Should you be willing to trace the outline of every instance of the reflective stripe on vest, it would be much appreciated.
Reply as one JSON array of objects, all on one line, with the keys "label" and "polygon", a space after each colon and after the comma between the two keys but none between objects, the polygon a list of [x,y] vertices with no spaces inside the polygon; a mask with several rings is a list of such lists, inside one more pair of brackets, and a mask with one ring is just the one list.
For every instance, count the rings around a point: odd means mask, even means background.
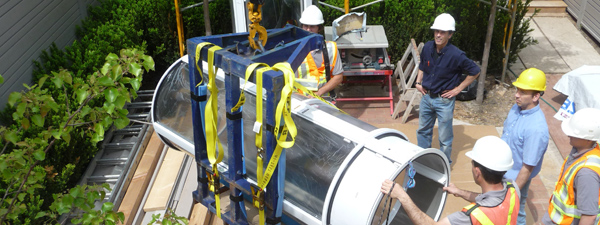
[{"label": "reflective stripe on vest", "polygon": [[463,208],[462,212],[471,217],[471,221],[473,225],[489,225],[500,224],[515,225],[517,221],[516,218],[517,218],[520,205],[515,189],[511,182],[507,182],[507,191],[504,200],[499,204],[493,207],[481,206],[478,204],[473,203]]},{"label": "reflective stripe on vest", "polygon": [[[593,170],[600,176],[600,145],[586,153],[578,159],[567,169],[565,174],[565,165],[568,159],[565,160],[561,169],[561,176],[556,184],[555,189],[551,197],[548,212],[552,221],[557,224],[571,224],[574,218],[580,219],[581,215],[578,211],[575,203],[574,180],[578,171],[583,168],[587,168]],[[599,224],[598,222],[600,215],[597,215],[595,224]]]},{"label": "reflective stripe on vest", "polygon": [[[327,83],[327,77],[324,65],[324,56],[322,63],[318,68],[311,53],[309,53],[303,62],[297,70],[298,76],[295,81],[308,89],[312,91],[316,91]],[[331,57],[330,62],[331,72],[333,72],[336,65],[338,54],[337,44],[334,42],[327,41],[327,51]],[[327,96],[329,94],[324,92],[323,96]]]}]

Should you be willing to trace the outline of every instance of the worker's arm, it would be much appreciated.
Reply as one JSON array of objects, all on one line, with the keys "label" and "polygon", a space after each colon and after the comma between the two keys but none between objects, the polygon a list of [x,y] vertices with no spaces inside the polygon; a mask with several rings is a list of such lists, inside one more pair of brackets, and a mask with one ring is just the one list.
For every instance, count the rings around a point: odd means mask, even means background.
[{"label": "worker's arm", "polygon": [[524,186],[527,181],[528,181],[531,174],[534,168],[534,166],[526,165],[528,164],[523,164],[523,165],[517,176],[517,177],[515,181],[519,188]]},{"label": "worker's arm", "polygon": [[444,218],[438,222],[435,221],[416,206],[410,197],[404,190],[401,185],[395,184],[391,194],[389,192],[392,187],[393,181],[389,180],[385,180],[382,185],[381,192],[385,194],[390,194],[390,197],[398,199],[401,202],[402,206],[414,224],[429,224],[431,225],[436,224],[451,225],[447,217]]},{"label": "worker's arm", "polygon": [[458,86],[451,90],[447,90],[442,93],[441,97],[446,98],[451,98],[456,96],[469,85],[479,76],[479,72],[478,74],[472,76],[470,75],[465,78]]},{"label": "worker's arm", "polygon": [[333,76],[323,87],[319,88],[317,92],[315,94],[319,96],[320,96],[334,89],[341,83],[343,79],[343,75],[342,74],[338,74],[338,75]]},{"label": "worker's arm", "polygon": [[426,90],[423,88],[421,84],[423,79],[423,71],[419,69],[418,72],[416,81],[416,85],[415,86],[419,92],[420,92],[424,95],[426,94]]},{"label": "worker's arm", "polygon": [[594,224],[596,217],[596,215],[581,215],[580,222],[579,220],[579,225],[590,225]]},{"label": "worker's arm", "polygon": [[477,193],[461,189],[457,188],[453,183],[451,183],[447,186],[449,187],[443,187],[443,190],[448,192],[448,193],[452,194],[457,197],[460,197],[464,199],[469,202],[475,202],[475,198],[481,193]]},{"label": "worker's arm", "polygon": [[598,198],[600,191],[600,176],[595,172],[589,168],[581,168],[577,173],[574,179],[573,185],[575,196],[575,200],[577,207],[577,211],[582,214],[580,219],[579,224],[593,224],[595,220],[596,216],[599,212],[598,205]]}]

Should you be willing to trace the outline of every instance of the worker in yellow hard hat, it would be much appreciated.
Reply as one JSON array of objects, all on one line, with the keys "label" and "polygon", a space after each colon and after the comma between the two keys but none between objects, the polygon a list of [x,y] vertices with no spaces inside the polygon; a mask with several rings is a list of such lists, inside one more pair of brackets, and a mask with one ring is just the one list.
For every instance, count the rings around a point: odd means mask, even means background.
[{"label": "worker in yellow hard hat", "polygon": [[387,194],[401,202],[402,206],[414,224],[441,224],[464,225],[497,224],[508,224],[512,225],[516,224],[516,217],[519,210],[519,205],[518,201],[520,193],[518,187],[511,180],[503,179],[504,173],[513,166],[513,161],[511,151],[507,144],[499,138],[495,136],[486,136],[477,140],[472,150],[464,154],[472,160],[472,175],[475,183],[481,187],[481,194],[460,189],[451,183],[443,189],[451,194],[471,202],[471,204],[465,207],[461,211],[453,213],[437,222],[428,216],[417,207],[402,186],[389,180],[384,181],[381,188],[382,193]]},{"label": "worker in yellow hard hat", "polygon": [[573,147],[569,155],[564,161],[558,181],[551,197],[548,212],[542,219],[542,224],[597,224],[600,219],[600,149],[598,142],[600,139],[600,109],[592,108],[586,108],[576,111],[572,117],[563,121],[561,126],[563,131],[570,139],[570,143]]},{"label": "worker in yellow hard hat", "polygon": [[505,175],[505,178],[512,179],[517,183],[521,190],[521,195],[520,210],[518,220],[518,224],[525,225],[526,219],[525,204],[531,179],[537,175],[541,169],[543,158],[547,148],[549,140],[549,132],[545,117],[539,105],[540,99],[546,88],[546,77],[544,72],[535,68],[529,68],[522,72],[518,78],[513,84],[516,88],[515,97],[515,103],[510,110],[503,126],[502,138],[510,146],[515,164]]},{"label": "worker in yellow hard hat", "polygon": [[[334,100],[335,96],[334,90],[342,81],[343,68],[336,42],[326,41],[326,47],[327,51],[323,51],[319,49],[310,52],[305,59],[296,72],[297,77],[296,81],[304,86],[309,90],[313,91],[316,95],[324,97],[329,100]],[[322,12],[317,6],[311,5],[304,10],[299,21],[301,24],[302,29],[314,33],[322,34],[324,21]],[[328,69],[330,72],[330,77],[327,73]]]}]

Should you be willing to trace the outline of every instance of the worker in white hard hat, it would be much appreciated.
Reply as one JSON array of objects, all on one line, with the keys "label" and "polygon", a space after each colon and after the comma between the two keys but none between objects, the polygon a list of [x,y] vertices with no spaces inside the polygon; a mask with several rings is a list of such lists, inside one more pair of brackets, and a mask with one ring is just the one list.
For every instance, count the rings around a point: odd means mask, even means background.
[{"label": "worker in white hard hat", "polygon": [[495,136],[486,136],[477,140],[472,150],[464,154],[472,160],[472,175],[475,183],[481,187],[481,194],[460,189],[451,183],[443,189],[449,193],[466,200],[471,203],[460,211],[451,214],[437,222],[420,210],[401,186],[389,180],[384,181],[381,188],[381,192],[399,200],[408,216],[414,224],[450,224],[454,225],[503,224],[516,224],[516,218],[519,207],[518,201],[520,193],[516,184],[510,180],[503,179],[504,173],[513,166],[513,162],[511,152],[507,144],[502,140]]},{"label": "worker in white hard hat", "polygon": [[[310,52],[305,59],[296,72],[296,81],[304,86],[309,90],[313,91],[316,95],[332,99],[335,95],[334,89],[341,83],[343,79],[342,75],[343,69],[336,42],[327,41],[326,43],[327,53],[319,49]],[[324,21],[322,12],[317,6],[311,5],[304,10],[299,21],[301,24],[302,29],[314,33],[322,34]],[[329,70],[330,76],[328,76],[327,71]]]},{"label": "worker in white hard hat", "polygon": [[[421,58],[415,87],[423,94],[420,104],[419,117],[419,127],[417,131],[417,137],[418,145],[423,148],[430,148],[432,144],[432,139],[434,124],[438,119],[438,129],[440,150],[444,152],[450,163],[452,163],[451,155],[453,138],[453,129],[452,125],[456,96],[477,78],[480,72],[480,68],[476,65],[474,61],[467,58],[464,52],[450,43],[451,38],[455,30],[455,20],[450,14],[444,13],[437,17],[431,27],[434,35],[434,41],[430,41],[425,44],[421,53]],[[464,70],[469,75],[462,81],[460,80]]]},{"label": "worker in white hard hat", "polygon": [[590,108],[586,108],[576,111],[572,117],[563,121],[561,126],[563,131],[570,139],[570,143],[573,147],[570,153],[564,161],[559,178],[551,197],[548,212],[542,219],[543,224],[599,224],[600,216],[599,204],[600,200],[600,149],[598,142],[600,139],[600,109]]},{"label": "worker in white hard hat", "polygon": [[515,103],[510,110],[504,123],[503,130],[501,138],[510,146],[515,164],[505,175],[505,178],[514,180],[520,188],[521,194],[520,210],[518,220],[519,225],[526,225],[526,200],[528,196],[528,191],[531,181],[540,171],[542,166],[543,158],[547,148],[549,140],[549,133],[546,119],[539,105],[541,97],[546,87],[546,77],[544,72],[535,68],[529,68],[522,72],[518,78],[513,84],[516,88],[515,97]]}]

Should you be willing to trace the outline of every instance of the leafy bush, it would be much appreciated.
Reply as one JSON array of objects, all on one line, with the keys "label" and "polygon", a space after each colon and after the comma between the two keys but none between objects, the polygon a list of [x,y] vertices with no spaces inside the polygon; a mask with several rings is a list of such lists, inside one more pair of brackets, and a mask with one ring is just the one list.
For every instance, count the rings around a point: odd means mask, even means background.
[{"label": "leafy bush", "polygon": [[[146,80],[148,84],[143,85],[147,88],[153,88],[165,69],[179,57],[179,50],[174,1],[154,0],[139,1],[135,0],[99,0],[100,5],[88,8],[88,17],[82,21],[82,25],[76,29],[76,33],[79,38],[74,44],[63,51],[58,50],[55,46],[42,53],[40,62],[35,62],[34,82],[42,75],[62,68],[74,71],[81,71],[85,74],[98,68],[102,62],[102,57],[109,53],[122,48],[134,48],[146,50],[156,61],[157,72],[149,74]],[[217,34],[228,33],[232,32],[230,5],[228,0],[217,0],[209,4],[212,33]],[[185,10],[182,14],[185,39],[205,35],[203,12],[202,6]],[[188,6],[199,2],[194,0],[181,0],[180,6]]]},{"label": "leafy bush", "polygon": [[[41,61],[34,61],[33,82],[38,83],[47,74],[64,69],[75,72],[71,75],[73,80],[87,80],[86,76],[91,73],[100,69],[104,63],[105,56],[122,48],[134,48],[148,51],[151,56],[158,59],[157,64],[159,72],[149,75],[151,83],[147,85],[151,89],[162,73],[175,59],[179,58],[177,33],[173,1],[152,0],[146,1],[122,0],[101,0],[99,6],[89,8],[89,15],[76,30],[78,38],[72,45],[60,50],[53,43],[48,50],[41,53]],[[47,209],[51,201],[53,193],[60,193],[69,188],[73,187],[83,174],[87,166],[98,150],[97,143],[82,135],[73,135],[70,141],[57,143],[48,152],[52,157],[40,163],[40,169],[46,172],[49,178],[44,181],[45,188],[38,193],[40,197],[40,207]],[[75,111],[74,97],[66,94],[73,91],[70,86],[55,87],[50,80],[44,80],[45,93],[55,98],[63,111]],[[185,33],[187,37],[201,36],[204,34],[202,8],[199,7],[184,11]],[[220,16],[227,15],[230,19],[230,13],[222,14],[213,13],[211,16],[213,33],[226,32],[231,32],[231,20],[219,20]],[[21,125],[13,120],[13,113],[22,113],[22,109],[9,106],[1,113],[2,122],[16,128]],[[43,131],[43,127],[31,126],[30,129],[21,130],[19,135],[23,137],[33,137]],[[218,11],[222,8],[229,10],[229,2],[221,0],[210,4],[211,12]],[[45,118],[44,123],[49,126],[59,127],[61,119],[53,114]],[[101,100],[91,100],[90,105],[96,107],[105,103]],[[75,128],[74,133],[86,133],[86,128]],[[192,0],[185,0],[182,5],[196,3]]]},{"label": "leafy bush", "polygon": [[[400,60],[412,37],[417,42],[425,42],[434,39],[430,28],[436,16],[445,12],[450,13],[456,20],[456,31],[452,37],[451,42],[465,52],[469,58],[480,61],[482,57],[490,10],[491,6],[475,0],[404,0],[400,1],[387,1],[371,5],[361,10],[367,13],[367,24],[378,24],[384,26],[389,43],[388,52],[391,56],[393,62]],[[530,18],[524,17],[531,0],[518,1],[513,40],[511,47],[511,55],[509,62],[514,63],[521,49],[536,42],[527,34],[532,31],[529,26]],[[488,71],[499,73],[502,67],[502,62],[504,58],[503,43],[505,36],[505,25],[510,22],[510,12],[499,10],[496,15],[491,47]],[[325,21],[329,23],[344,13],[328,7],[320,6],[325,17]],[[350,8],[373,2],[370,0],[350,1]],[[334,0],[327,3],[341,7],[345,4],[343,0]],[[497,4],[502,6],[506,5],[507,0],[499,0]]]},{"label": "leafy bush", "polygon": [[[128,111],[122,107],[135,98],[140,87],[143,72],[154,69],[153,59],[139,50],[123,49],[118,56],[112,53],[105,57],[105,62],[98,71],[84,76],[78,77],[66,70],[61,70],[42,77],[33,86],[27,86],[26,92],[14,92],[10,94],[8,102],[13,108],[12,125],[7,127],[0,126],[2,150],[0,154],[0,190],[2,198],[0,210],[0,224],[39,224],[57,219],[57,217],[75,207],[84,211],[81,219],[73,220],[93,223],[99,219],[114,222],[123,216],[112,212],[112,205],[104,205],[100,211],[93,210],[88,206],[99,198],[99,192],[82,193],[87,187],[71,188],[70,194],[58,195],[74,185],[68,183],[73,179],[78,180],[80,176],[74,176],[76,166],[81,166],[76,159],[71,161],[69,154],[77,155],[89,149],[68,148],[76,141],[87,142],[92,146],[103,140],[105,131],[114,125],[118,130],[129,124]],[[50,89],[63,94],[54,96]],[[49,208],[55,211],[48,211],[50,204],[54,205]],[[103,104],[89,104],[94,102]],[[88,152],[89,157],[94,154]]]}]

